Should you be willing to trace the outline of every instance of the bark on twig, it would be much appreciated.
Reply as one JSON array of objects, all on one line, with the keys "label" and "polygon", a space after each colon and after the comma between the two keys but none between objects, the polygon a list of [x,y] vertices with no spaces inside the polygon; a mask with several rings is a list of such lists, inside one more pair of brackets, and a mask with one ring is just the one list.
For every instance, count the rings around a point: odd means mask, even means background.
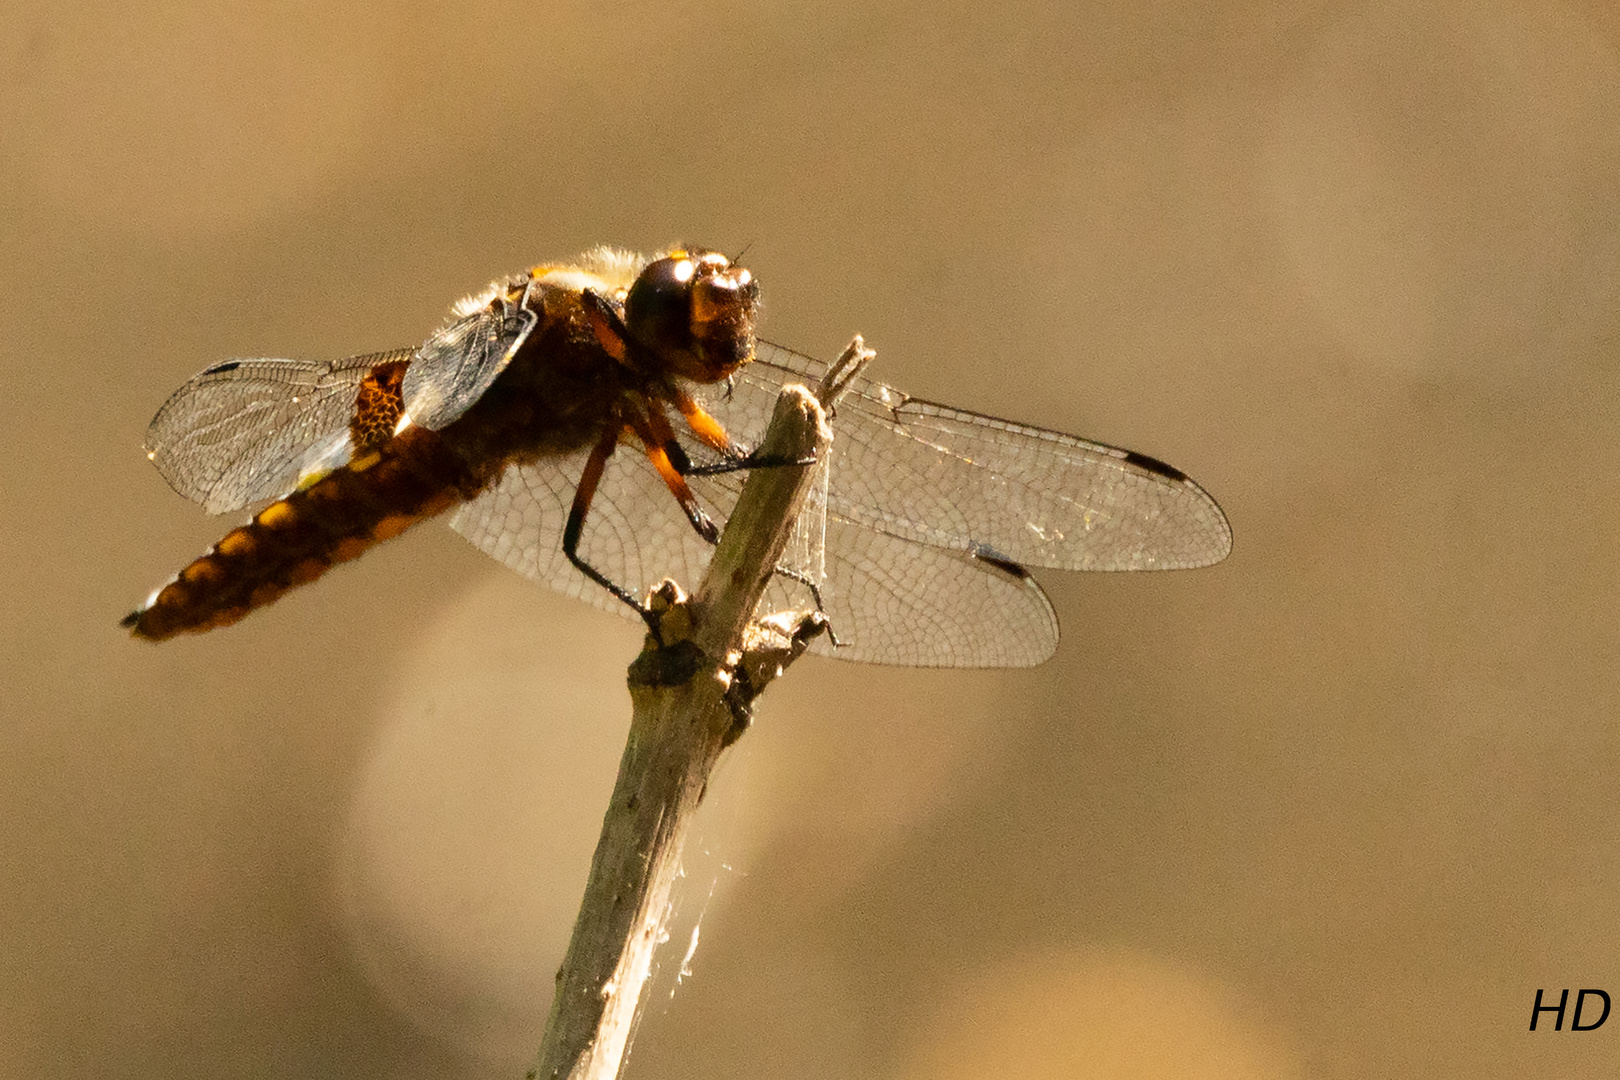
[{"label": "bark on twig", "polygon": [[[816,613],[751,625],[752,615],[784,549],[815,470],[809,464],[757,468],[750,473],[694,600],[686,601],[672,582],[664,582],[649,601],[659,611],[661,644],[651,639],[629,671],[634,718],[569,949],[557,977],[556,993],[532,1077],[547,1080],[612,1080],[622,1064],[641,992],[662,933],[685,832],[721,751],[742,732],[751,700],[826,625]],[[775,461],[823,458],[832,437],[817,398],[800,386],[783,390],[770,427],[758,451]],[[847,373],[871,358],[857,337],[821,388],[829,408],[847,383]]]}]

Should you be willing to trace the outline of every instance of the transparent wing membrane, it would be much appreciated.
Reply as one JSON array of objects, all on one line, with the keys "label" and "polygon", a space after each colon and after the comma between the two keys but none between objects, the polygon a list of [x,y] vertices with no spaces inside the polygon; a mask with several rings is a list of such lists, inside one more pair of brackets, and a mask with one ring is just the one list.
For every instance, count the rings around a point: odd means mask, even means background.
[{"label": "transparent wing membrane", "polygon": [[175,491],[202,504],[210,513],[222,513],[286,494],[307,471],[333,468],[348,459],[347,436],[358,386],[376,365],[409,359],[412,350],[400,350],[320,363],[281,359],[249,359],[226,361],[197,374],[168,399],[149,426],[146,441],[148,455]]},{"label": "transparent wing membrane", "polygon": [[483,395],[508,364],[536,322],[534,313],[499,301],[447,324],[416,350],[404,377],[403,394],[405,409],[416,425],[438,431],[457,420]]},{"label": "transparent wing membrane", "polygon": [[[828,514],[864,527],[950,550],[993,553],[997,557],[1026,565],[1078,570],[1178,569],[1218,563],[1230,551],[1231,531],[1219,507],[1200,487],[1177,470],[1132,452],[913,398],[880,383],[858,376],[840,405],[833,425],[838,446]],[[778,388],[786,382],[818,380],[827,365],[779,346],[761,341],[756,362],[742,370],[728,399],[722,390],[708,402],[712,412],[746,440],[762,430]]]}]

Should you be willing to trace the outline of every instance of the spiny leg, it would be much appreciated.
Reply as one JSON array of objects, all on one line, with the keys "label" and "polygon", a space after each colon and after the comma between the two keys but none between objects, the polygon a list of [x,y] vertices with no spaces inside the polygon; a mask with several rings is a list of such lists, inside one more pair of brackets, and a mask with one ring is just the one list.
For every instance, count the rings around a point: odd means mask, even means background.
[{"label": "spiny leg", "polygon": [[587,459],[578,484],[563,534],[562,549],[571,564],[590,579],[636,611],[657,636],[657,629],[651,613],[645,609],[638,598],[585,561],[578,551],[586,517],[608,460],[616,447],[621,432],[619,426],[609,423]]},{"label": "spiny leg", "polygon": [[817,463],[817,456],[811,455],[797,458],[753,453],[703,465],[693,464],[683,448],[676,444],[664,448],[681,476],[715,476],[756,469],[795,466],[809,466]]},{"label": "spiny leg", "polygon": [[[814,456],[803,459],[770,459],[759,455],[739,455],[723,425],[682,388],[672,385],[665,388],[669,399],[675,405],[698,440],[726,456],[724,461],[705,466],[693,465],[656,400],[647,400],[646,412],[629,416],[629,425],[643,443],[647,456],[699,536],[710,545],[718,544],[719,531],[684,479],[689,475],[717,475],[754,468],[814,464]],[[647,616],[640,605],[621,587],[584,562],[576,553],[586,510],[616,441],[616,432],[603,452],[602,443],[594,450],[578,488],[564,539],[564,553],[578,569]],[[605,298],[588,289],[581,292],[587,316],[598,343],[616,360],[624,360],[627,350],[627,331],[617,309]],[[826,614],[818,586],[803,572],[779,566],[775,572],[804,585],[810,591],[818,613]],[[838,643],[829,626],[829,639]]]},{"label": "spiny leg", "polygon": [[676,441],[671,431],[665,440],[666,449],[679,472],[685,476],[719,475],[756,468],[815,464],[814,455],[804,458],[769,457],[752,452],[741,454],[721,423],[706,411],[698,401],[679,387],[671,387],[668,397],[680,412],[688,427],[698,440],[723,455],[722,461],[702,466],[694,465]]},{"label": "spiny leg", "polygon": [[[764,467],[813,464],[816,459],[771,459],[753,454],[731,458],[714,466],[694,466],[656,401],[649,401],[646,414],[631,419],[632,428],[643,441],[647,455],[701,538],[711,545],[718,543],[718,530],[696,499],[685,478],[692,475],[708,476]],[[696,435],[705,443],[724,452],[735,454],[735,450],[722,426],[687,395],[676,390],[673,399]],[[818,613],[826,614],[819,586],[805,573],[789,567],[777,566],[774,572],[804,586],[810,593]],[[714,434],[707,435],[692,419],[697,414]],[[829,625],[829,641],[839,644]]]},{"label": "spiny leg", "polygon": [[634,413],[628,418],[629,425],[643,444],[646,455],[700,537],[712,545],[718,542],[719,530],[703,509],[687,482],[678,462],[690,465],[666,418],[655,402],[648,402],[647,411]]},{"label": "spiny leg", "polygon": [[621,317],[610,301],[588,287],[581,292],[581,300],[588,320],[599,345],[615,360],[622,363],[626,360],[628,332]]},{"label": "spiny leg", "polygon": [[[706,445],[730,458],[740,457],[724,426],[704,409],[701,404],[681,387],[670,387],[669,397],[695,436]],[[730,396],[730,381],[728,377],[728,397]]]}]

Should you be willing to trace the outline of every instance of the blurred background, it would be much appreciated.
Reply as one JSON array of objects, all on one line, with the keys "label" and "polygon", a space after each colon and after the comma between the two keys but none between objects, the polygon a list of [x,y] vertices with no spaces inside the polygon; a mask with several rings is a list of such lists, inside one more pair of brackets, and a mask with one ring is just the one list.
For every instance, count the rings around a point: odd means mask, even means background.
[{"label": "blurred background", "polygon": [[648,250],[684,240],[746,254],[765,289],[765,335],[828,358],[858,330],[880,351],[875,375],[914,393],[1131,447],[1182,467],[1219,498],[1235,526],[1235,554],[1217,569],[1169,575],[1042,575],[1065,627],[1055,660],[1012,673],[914,672],[807,659],[770,691],[709,792],[628,1077],[1559,1077],[1613,1075],[1620,1017],[1587,1034],[1526,1031],[1536,989],[1620,988],[1620,434],[1620,16],[1610,0],[1471,0],[980,3],[62,4],[9,0],[0,43],[0,1010],[0,1076],[519,1077],[534,1050],[626,730],[635,626],[527,584],[438,524],[425,526],[228,630],[153,647],[130,641],[115,620],[229,527],[171,493],[140,450],[146,423],[171,390],[208,363],[243,354],[327,358],[420,342],[454,301],[497,275],[605,242]]}]

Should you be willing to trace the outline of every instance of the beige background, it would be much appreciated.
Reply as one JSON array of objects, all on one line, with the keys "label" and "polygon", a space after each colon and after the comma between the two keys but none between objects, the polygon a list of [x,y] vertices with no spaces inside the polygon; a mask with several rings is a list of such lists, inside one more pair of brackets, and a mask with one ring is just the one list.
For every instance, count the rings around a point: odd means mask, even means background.
[{"label": "beige background", "polygon": [[127,641],[115,619],[225,529],[172,494],[139,452],[145,423],[167,394],[199,367],[238,354],[328,357],[420,341],[452,301],[497,274],[597,244],[741,246],[765,285],[767,335],[827,355],[859,330],[880,350],[880,376],[916,393],[1120,443],[1171,460],[1215,492],[1235,524],[1236,553],[1219,569],[1169,576],[1042,576],[1065,624],[1056,660],[1010,675],[895,671],[808,660],[774,690],[712,791],[630,1077],[1514,1077],[1613,1076],[1620,1015],[1589,1035],[1526,1032],[1536,988],[1620,988],[1620,17],[1610,2],[1104,3],[1075,4],[7,4],[0,14],[0,616],[0,1077],[516,1077],[533,1047],[624,733],[633,626],[531,587],[435,524],[228,631],[153,648]]}]

